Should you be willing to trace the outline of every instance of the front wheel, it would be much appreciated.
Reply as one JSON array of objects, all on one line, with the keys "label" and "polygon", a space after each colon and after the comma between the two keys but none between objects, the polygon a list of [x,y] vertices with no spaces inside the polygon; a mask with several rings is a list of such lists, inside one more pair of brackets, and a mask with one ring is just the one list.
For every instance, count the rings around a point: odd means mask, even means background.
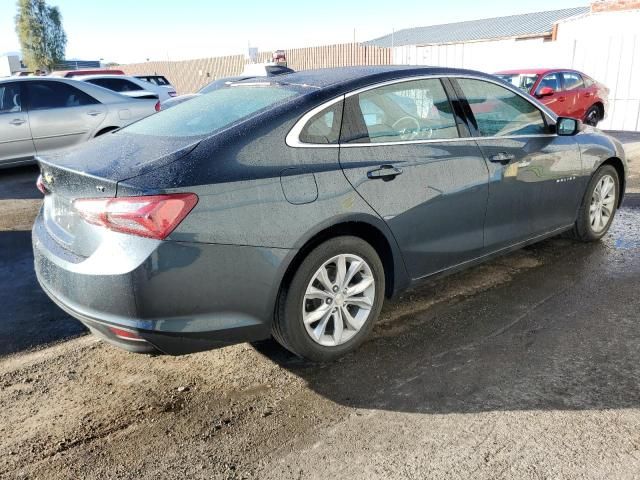
[{"label": "front wheel", "polygon": [[385,289],[384,269],[381,260],[373,247],[362,239],[351,236],[341,236],[326,241],[311,251],[302,262],[289,283],[282,288],[274,321],[273,334],[276,340],[290,351],[309,360],[321,362],[334,360],[357,348],[370,332],[382,306]]},{"label": "front wheel", "polygon": [[574,228],[574,236],[581,241],[595,241],[601,239],[607,232],[613,220],[619,201],[619,190],[620,182],[618,173],[612,165],[606,165],[599,168],[593,176],[587,188]]}]

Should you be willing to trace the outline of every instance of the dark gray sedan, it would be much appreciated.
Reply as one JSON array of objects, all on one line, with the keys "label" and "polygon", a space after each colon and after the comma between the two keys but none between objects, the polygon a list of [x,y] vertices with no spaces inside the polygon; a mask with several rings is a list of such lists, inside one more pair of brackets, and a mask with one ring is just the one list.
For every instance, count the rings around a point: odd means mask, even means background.
[{"label": "dark gray sedan", "polygon": [[420,280],[452,272],[566,231],[584,242],[604,237],[623,198],[626,173],[625,155],[618,141],[573,119],[557,117],[533,98],[492,76],[465,70],[405,67],[363,67],[300,72],[273,78],[234,83],[69,151],[41,159],[40,189],[45,193],[44,206],[33,227],[36,272],[42,286],[55,302],[106,340],[133,351],[180,354],[274,336],[285,348],[314,361],[331,360],[356,348],[369,334],[385,300]]}]

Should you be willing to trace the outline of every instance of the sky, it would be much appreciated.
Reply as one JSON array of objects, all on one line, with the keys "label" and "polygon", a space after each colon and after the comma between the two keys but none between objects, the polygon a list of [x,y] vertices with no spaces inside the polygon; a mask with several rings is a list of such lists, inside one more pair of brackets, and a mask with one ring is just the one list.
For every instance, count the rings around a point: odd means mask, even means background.
[{"label": "sky", "polygon": [[[369,40],[405,28],[588,5],[589,0],[537,0],[533,2],[515,2],[511,0],[437,0],[368,1],[352,0],[288,0],[277,2],[261,0],[221,1],[195,0],[48,0],[49,4],[60,8],[68,40],[66,54],[68,59],[98,60],[131,63],[153,60],[177,60],[247,53],[247,46],[257,47],[262,51],[351,42]],[[20,50],[14,26],[17,0],[0,0],[0,54]]]}]

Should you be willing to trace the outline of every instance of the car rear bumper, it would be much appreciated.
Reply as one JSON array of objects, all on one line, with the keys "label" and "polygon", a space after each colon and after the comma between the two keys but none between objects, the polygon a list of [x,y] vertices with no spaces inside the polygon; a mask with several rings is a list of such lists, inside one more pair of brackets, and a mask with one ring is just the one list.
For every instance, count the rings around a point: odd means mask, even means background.
[{"label": "car rear bumper", "polygon": [[[176,355],[211,349],[231,344],[268,338],[278,289],[288,260],[293,251],[285,249],[149,240],[120,234],[109,236],[103,241],[114,243],[108,248],[100,248],[88,258],[80,258],[65,250],[49,235],[40,214],[33,227],[34,263],[39,284],[55,303],[107,341],[133,352],[159,352]],[[131,332],[140,339],[122,338],[114,333],[113,328]],[[95,258],[106,253],[108,258]]]}]

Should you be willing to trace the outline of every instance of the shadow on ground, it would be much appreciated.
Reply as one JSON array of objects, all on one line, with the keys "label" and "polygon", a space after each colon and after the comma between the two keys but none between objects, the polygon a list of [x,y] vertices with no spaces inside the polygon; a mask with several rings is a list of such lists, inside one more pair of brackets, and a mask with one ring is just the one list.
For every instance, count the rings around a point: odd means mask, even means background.
[{"label": "shadow on ground", "polygon": [[42,194],[36,189],[36,182],[39,170],[37,166],[22,167],[7,169],[0,169],[0,200],[17,199],[38,199],[42,198]]},{"label": "shadow on ground", "polygon": [[86,330],[79,322],[71,318],[54,304],[39,287],[35,275],[31,245],[31,232],[0,232],[0,276],[3,280],[0,290],[0,355],[4,355],[64,339],[81,334]]},{"label": "shadow on ground", "polygon": [[[622,209],[609,236],[603,243],[583,244],[561,239],[553,239],[528,248],[542,262],[541,266],[517,274],[510,282],[471,296],[439,304],[422,313],[412,314],[376,326],[373,337],[355,353],[331,365],[308,365],[271,342],[256,344],[258,351],[304,380],[311,389],[337,403],[360,408],[423,413],[443,413],[535,409],[616,409],[640,406],[640,281],[640,209]],[[422,288],[439,288],[440,280]],[[463,273],[446,280],[456,281]]]}]

